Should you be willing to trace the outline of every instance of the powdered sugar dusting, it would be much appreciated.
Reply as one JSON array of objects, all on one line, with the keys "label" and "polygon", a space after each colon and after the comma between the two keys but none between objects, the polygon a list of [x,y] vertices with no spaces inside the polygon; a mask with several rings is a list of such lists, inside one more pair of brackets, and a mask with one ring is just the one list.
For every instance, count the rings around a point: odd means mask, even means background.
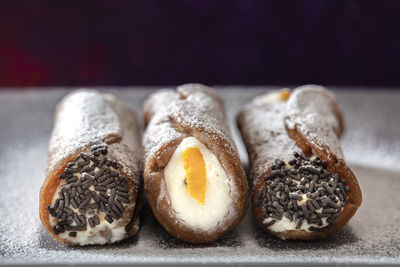
[{"label": "powdered sugar dusting", "polygon": [[[154,94],[146,101],[145,106],[151,104],[156,111],[149,112],[154,115],[151,120],[144,136],[145,158],[146,160],[164,146],[175,140],[183,138],[196,130],[200,130],[210,138],[217,142],[224,140],[227,142],[226,149],[231,153],[235,153],[234,143],[231,140],[228,127],[225,123],[220,124],[225,120],[225,112],[222,105],[216,105],[215,101],[221,101],[214,98],[198,90],[199,86],[204,90],[205,86],[197,85],[188,85],[179,87],[177,92],[173,90],[163,90]],[[178,128],[180,124],[182,128]]]},{"label": "powdered sugar dusting", "polygon": [[293,92],[287,103],[287,117],[286,124],[289,129],[296,129],[308,138],[314,144],[322,150],[329,148],[329,151],[334,154],[337,158],[341,158],[342,154],[341,150],[340,137],[342,130],[340,123],[337,116],[339,111],[334,95],[321,86],[311,85],[306,85],[296,88]]},{"label": "powdered sugar dusting", "polygon": [[[224,106],[219,96],[208,88],[204,86],[196,84],[189,84],[179,87],[178,88],[178,93],[184,97],[184,101],[177,101],[176,105],[172,105],[170,110],[173,118],[185,128],[196,129],[206,132],[210,138],[215,139],[215,141],[224,140],[228,143],[226,147],[227,149],[231,150],[235,147],[230,135],[228,126],[225,122],[226,120]],[[203,90],[209,93],[208,94],[204,94]]]},{"label": "powdered sugar dusting", "polygon": [[89,144],[97,142],[101,142],[110,137],[120,138],[121,132],[120,123],[116,114],[110,105],[115,99],[110,95],[106,96],[92,91],[83,90],[72,93],[66,96],[57,108],[56,118],[49,149],[49,161],[47,174],[51,173],[58,168],[61,162]]},{"label": "powdered sugar dusting", "polygon": [[[286,114],[286,102],[257,103],[253,102],[243,107],[240,113],[238,121],[245,141],[246,142],[251,164],[250,169],[252,179],[261,179],[265,173],[270,167],[274,163],[275,159],[284,159],[293,156],[293,151],[300,151],[293,140],[288,137],[285,127],[284,119]],[[257,184],[259,180],[254,180],[252,184]]]}]

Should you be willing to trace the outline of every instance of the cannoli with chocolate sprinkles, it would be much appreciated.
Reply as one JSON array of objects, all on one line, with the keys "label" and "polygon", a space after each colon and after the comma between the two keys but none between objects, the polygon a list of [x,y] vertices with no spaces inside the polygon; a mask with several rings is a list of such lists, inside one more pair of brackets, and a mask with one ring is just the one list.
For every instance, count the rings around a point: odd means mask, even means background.
[{"label": "cannoli with chocolate sprinkles", "polygon": [[162,226],[174,236],[190,243],[208,243],[218,239],[241,221],[248,207],[248,189],[247,180],[235,147],[229,133],[222,100],[211,88],[198,84],[188,84],[179,87],[175,90],[162,90],[154,93],[146,100],[143,110],[143,114],[147,127],[144,136],[144,180],[146,195],[153,213]]},{"label": "cannoli with chocolate sprinkles", "polygon": [[135,115],[128,106],[111,95],[87,90],[78,90],[67,95],[59,104],[56,109],[54,125],[49,146],[49,154],[46,177],[40,192],[40,218],[47,231],[59,242],[74,245],[80,245],[111,244],[122,240],[135,234],[139,228],[139,190],[141,186],[141,145],[140,134]]},{"label": "cannoli with chocolate sprinkles", "polygon": [[249,155],[252,186],[252,205],[257,222],[265,231],[283,239],[323,239],[342,228],[355,213],[362,201],[361,191],[356,178],[351,170],[344,160],[342,154],[340,140],[343,130],[343,123],[342,116],[334,95],[322,86],[306,85],[295,89],[292,93],[288,90],[276,91],[256,98],[250,103],[243,107],[237,118],[238,125]]}]

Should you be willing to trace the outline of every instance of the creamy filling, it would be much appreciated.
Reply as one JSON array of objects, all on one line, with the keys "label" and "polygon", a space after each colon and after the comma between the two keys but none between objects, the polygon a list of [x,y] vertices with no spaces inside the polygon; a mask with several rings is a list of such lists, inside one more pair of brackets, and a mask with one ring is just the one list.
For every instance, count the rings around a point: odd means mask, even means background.
[{"label": "creamy filling", "polygon": [[[303,230],[307,232],[312,232],[308,229],[311,227],[323,228],[329,225],[326,221],[326,218],[322,218],[322,226],[320,226],[316,224],[310,224],[306,221],[304,221],[300,227],[300,228],[296,229],[297,222],[293,221],[291,221],[285,216],[283,216],[281,220],[277,221],[272,225],[268,227],[271,231],[276,232],[282,232],[290,230]],[[263,220],[263,224],[267,224],[274,220],[273,218],[267,218]]]},{"label": "creamy filling", "polygon": [[259,96],[255,97],[253,100],[254,103],[263,103],[280,102],[287,101],[290,95],[290,91],[287,89],[283,89],[279,90],[275,90]]},{"label": "creamy filling", "polygon": [[[186,224],[191,227],[205,231],[215,228],[228,214],[233,202],[230,192],[230,184],[226,173],[214,153],[209,149],[195,137],[187,137],[179,144],[164,170],[164,174],[166,185],[166,189],[170,198],[172,207],[175,212],[177,217]],[[201,153],[205,164],[206,174],[205,200],[203,204],[196,199],[188,192],[187,179],[184,163],[182,160],[182,154],[189,148],[197,148]]]}]

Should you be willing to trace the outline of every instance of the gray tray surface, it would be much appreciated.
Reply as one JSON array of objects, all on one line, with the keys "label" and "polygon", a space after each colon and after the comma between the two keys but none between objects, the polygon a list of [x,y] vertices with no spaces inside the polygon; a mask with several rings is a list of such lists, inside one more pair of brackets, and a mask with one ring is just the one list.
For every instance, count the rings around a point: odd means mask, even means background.
[{"label": "gray tray surface", "polygon": [[[228,235],[211,245],[190,245],[172,237],[158,224],[146,204],[143,210],[141,228],[137,235],[117,245],[75,248],[60,244],[53,240],[43,228],[38,217],[38,206],[39,190],[43,180],[47,157],[48,140],[52,127],[55,104],[72,88],[52,88],[53,90],[28,89],[21,92],[0,91],[0,264],[113,264],[205,264],[275,264],[292,265],[308,263],[320,264],[400,264],[400,107],[400,93],[393,91],[335,90],[346,120],[347,130],[343,140],[344,154],[359,180],[363,194],[363,202],[361,207],[347,226],[327,240],[306,242],[283,241],[264,233],[256,224],[250,209],[245,219]],[[247,88],[239,87],[220,88],[219,93],[224,97],[232,130],[243,164],[247,166],[248,159],[234,123],[234,118],[241,106],[255,96],[270,90],[270,87]],[[110,91],[127,102],[138,112],[146,96],[156,88],[98,88],[99,90]]]}]

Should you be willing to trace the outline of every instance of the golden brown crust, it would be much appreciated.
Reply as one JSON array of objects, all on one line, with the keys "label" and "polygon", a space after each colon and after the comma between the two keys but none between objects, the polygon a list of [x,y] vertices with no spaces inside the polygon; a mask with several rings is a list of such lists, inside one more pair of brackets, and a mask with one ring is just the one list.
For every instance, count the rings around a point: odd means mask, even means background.
[{"label": "golden brown crust", "polygon": [[[245,214],[248,204],[248,189],[246,177],[236,150],[230,136],[223,109],[222,101],[216,93],[207,87],[199,85],[186,85],[178,88],[177,92],[171,90],[155,93],[145,102],[143,114],[148,124],[144,139],[145,160],[144,175],[144,181],[147,198],[153,213],[166,230],[175,236],[187,242],[194,243],[208,243],[218,239],[241,221]],[[184,138],[192,135],[209,148],[217,157],[234,186],[231,193],[234,197],[233,213],[223,221],[221,226],[211,231],[202,231],[192,228],[179,220],[171,205],[164,179],[163,170],[169,161],[176,148]]]},{"label": "golden brown crust", "polygon": [[[49,219],[49,213],[46,207],[51,205],[54,195],[61,180],[57,176],[63,173],[67,165],[71,161],[82,152],[88,152],[93,144],[104,143],[108,144],[108,151],[107,158],[116,162],[120,165],[121,174],[127,178],[127,187],[131,196],[130,199],[130,205],[134,203],[136,204],[128,207],[121,216],[126,223],[132,225],[129,231],[125,234],[125,238],[133,235],[139,230],[139,222],[138,211],[140,208],[140,199],[139,193],[142,181],[141,174],[141,164],[140,160],[141,154],[140,132],[138,126],[135,115],[128,106],[113,97],[109,95],[105,96],[99,93],[90,91],[77,91],[66,96],[56,109],[55,120],[55,126],[50,144],[49,159],[47,167],[47,174],[40,191],[40,198],[39,208],[40,218],[45,228],[53,238],[62,243],[66,243],[72,245],[79,245],[79,243],[73,243],[66,240],[55,234],[52,230]],[[69,105],[76,105],[71,103],[71,98],[78,98],[88,99],[93,97],[100,98],[104,98],[104,105],[107,105],[117,115],[118,121],[116,122],[121,132],[117,133],[112,131],[106,132],[102,124],[108,121],[100,122],[86,117],[91,115],[79,112],[72,114],[74,120],[82,120],[89,124],[88,127],[97,132],[105,131],[101,135],[85,136],[85,133],[76,132],[73,136],[63,136],[63,132],[56,129],[62,124],[68,124],[65,117],[71,108]],[[102,106],[93,106],[94,112],[100,112],[104,110]],[[65,148],[70,142],[74,149],[67,152]],[[59,113],[63,113],[61,117]]]},{"label": "golden brown crust", "polygon": [[[325,238],[343,227],[355,213],[362,201],[361,191],[355,176],[342,157],[340,145],[340,137],[343,131],[343,119],[338,105],[333,96],[326,89],[311,87],[303,87],[295,90],[288,102],[272,103],[250,103],[243,108],[236,119],[250,157],[251,169],[251,177],[253,181],[252,196],[253,211],[258,224],[267,232],[284,239],[297,239],[308,240]],[[337,173],[347,181],[346,185],[350,187],[348,195],[348,202],[339,216],[332,225],[319,232],[307,232],[303,230],[295,230],[280,232],[273,232],[262,223],[263,211],[261,206],[256,206],[257,196],[265,185],[264,177],[272,171],[271,167],[274,163],[274,159],[284,159],[290,157],[292,152],[301,149],[306,156],[310,156],[312,152],[328,163],[328,172]],[[332,121],[321,127],[316,121],[328,119],[325,113],[330,113]],[[312,116],[315,121],[306,121]],[[263,138],[269,141],[262,142]],[[260,121],[260,117],[266,119]],[[259,115],[259,119],[254,117]]]}]

